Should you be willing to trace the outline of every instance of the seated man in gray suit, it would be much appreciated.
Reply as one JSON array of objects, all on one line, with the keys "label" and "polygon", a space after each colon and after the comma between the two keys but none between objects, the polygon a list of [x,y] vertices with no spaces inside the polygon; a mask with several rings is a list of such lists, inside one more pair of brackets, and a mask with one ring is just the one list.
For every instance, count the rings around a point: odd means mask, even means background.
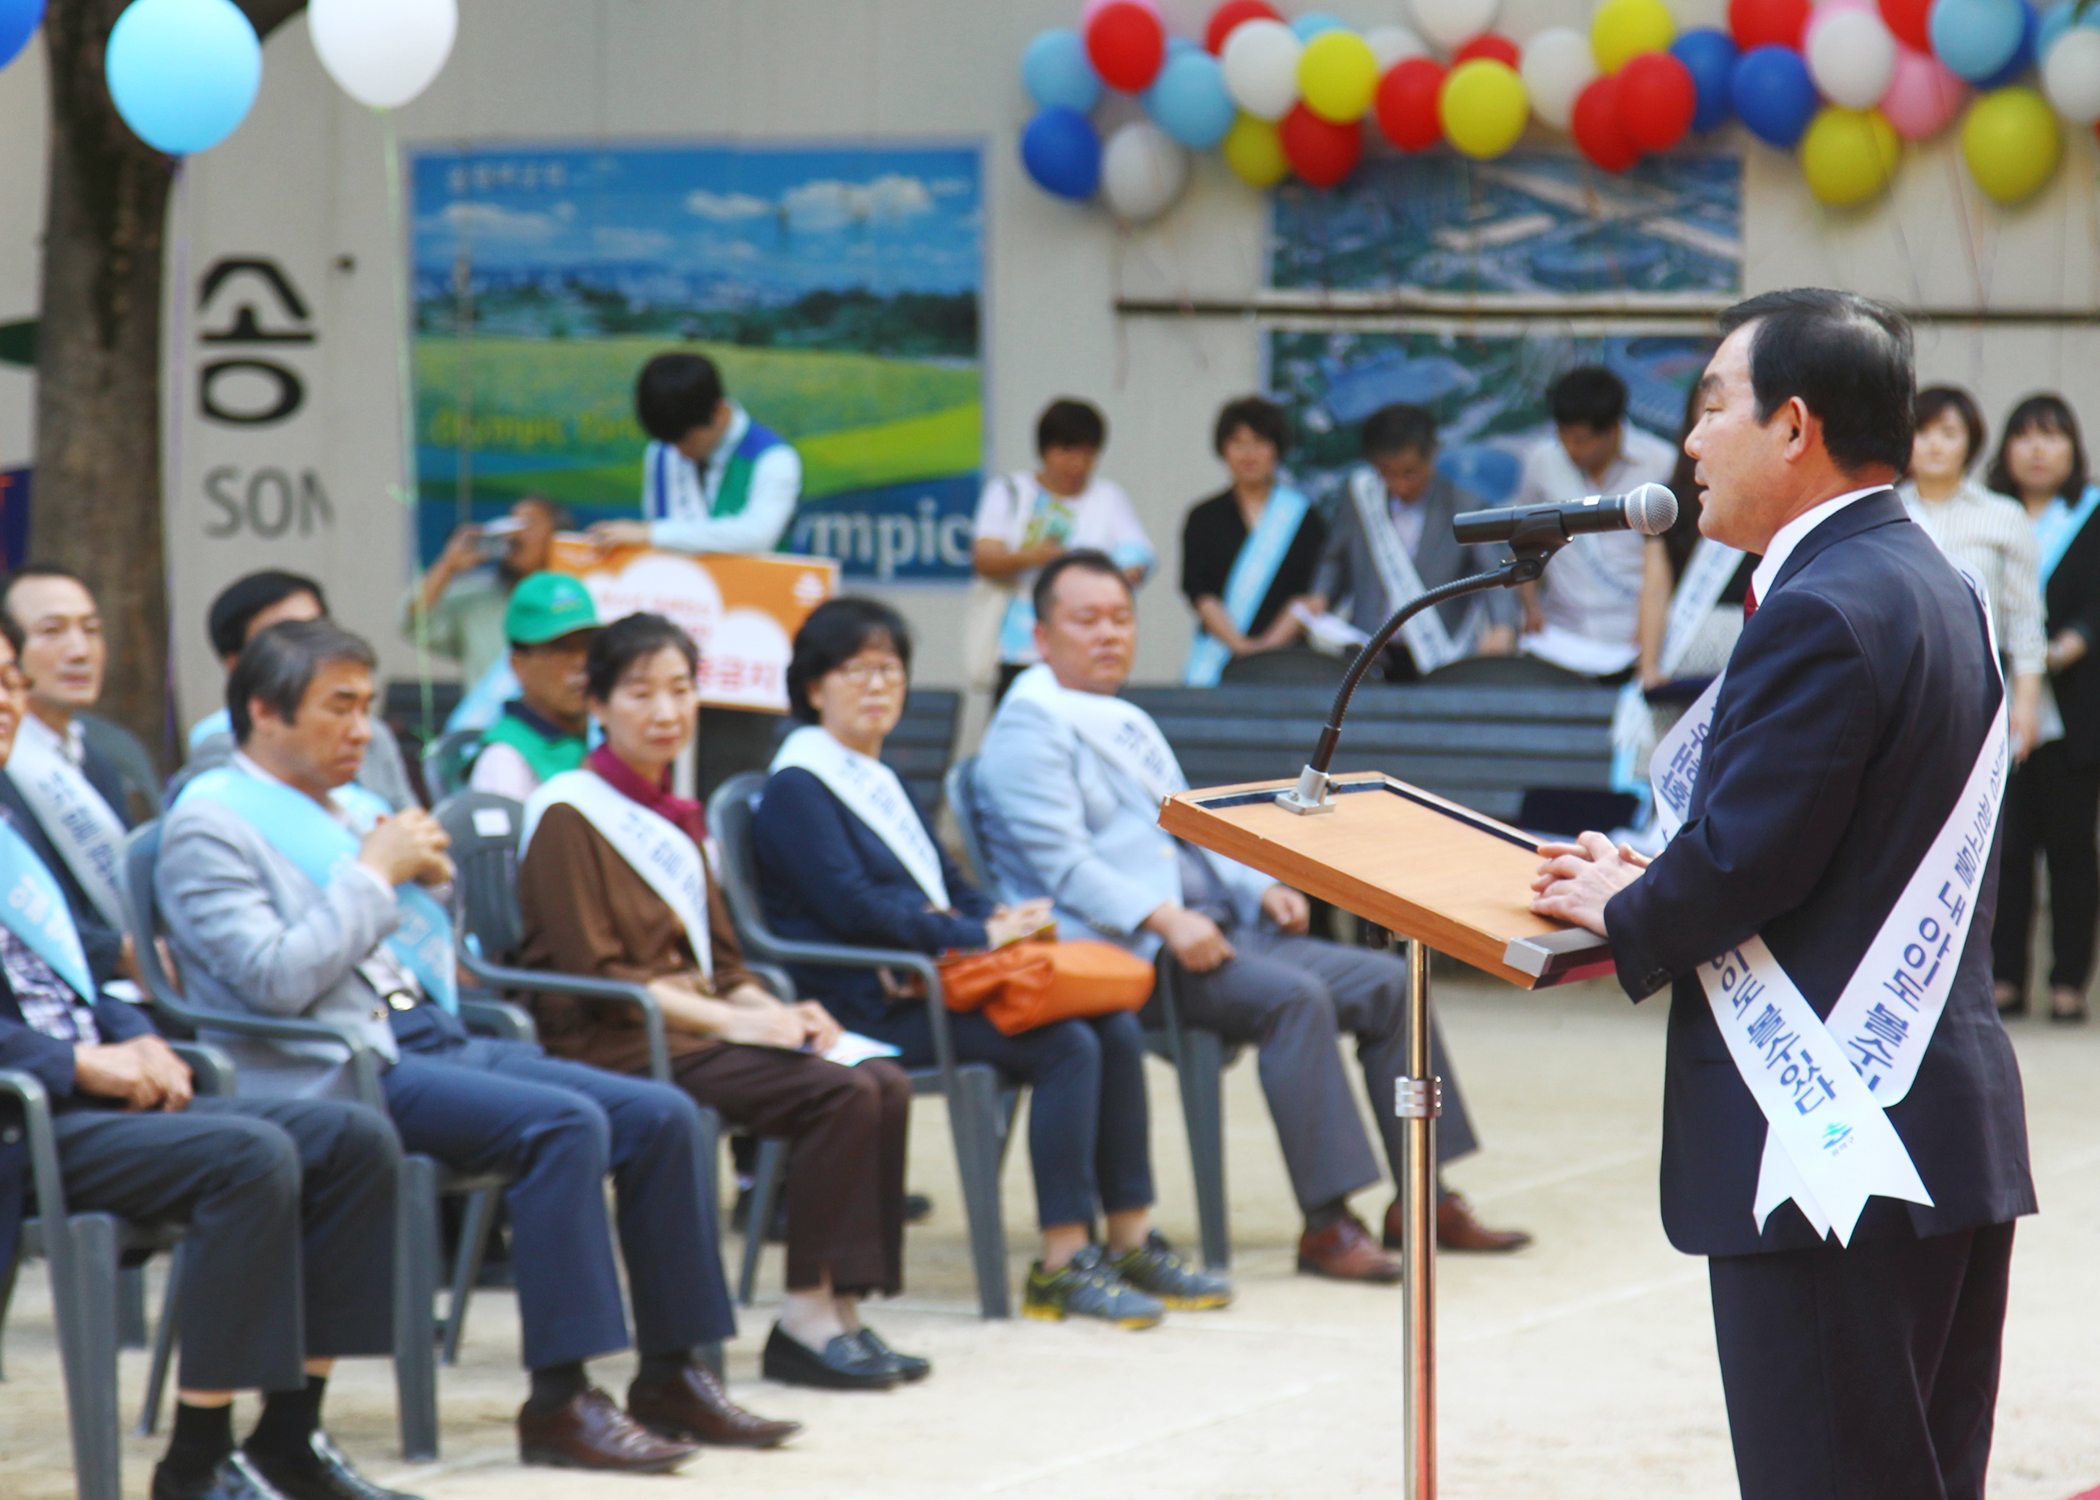
[{"label": "seated man in gray suit", "polygon": [[[1305,1220],[1298,1260],[1300,1270],[1347,1279],[1392,1283],[1402,1271],[1348,1208],[1348,1196],[1379,1181],[1379,1171],[1342,1070],[1335,1035],[1351,1031],[1396,1181],[1402,1168],[1403,1134],[1393,1104],[1394,1082],[1405,1068],[1407,965],[1392,955],[1310,939],[1308,898],[1250,869],[1181,843],[1157,826],[1160,798],[1187,786],[1172,751],[1148,714],[1115,696],[1130,674],[1136,642],[1134,600],[1127,581],[1106,554],[1081,549],[1048,563],[1034,587],[1040,664],[1019,677],[991,723],[975,769],[986,853],[1001,893],[1011,900],[1051,897],[1063,937],[1099,937],[1151,958],[1164,946],[1184,1020],[1260,1048],[1260,1077]],[[1438,1243],[1453,1249],[1508,1250],[1529,1242],[1528,1234],[1486,1230],[1457,1195],[1443,1194],[1438,1211]],[[1437,1139],[1440,1163],[1472,1152],[1476,1142],[1454,1075],[1434,1037],[1434,1067],[1444,1083],[1444,1111]],[[1385,1216],[1385,1246],[1399,1244],[1398,1202]]]},{"label": "seated man in gray suit", "polygon": [[[1394,611],[1423,592],[1493,568],[1500,560],[1494,547],[1458,544],[1452,533],[1453,516],[1486,504],[1436,471],[1437,423],[1433,413],[1420,406],[1398,403],[1379,408],[1365,420],[1361,434],[1365,463],[1352,470],[1311,587],[1315,611],[1346,603],[1349,624],[1365,636],[1374,635]],[[1386,651],[1381,671],[1389,682],[1412,682],[1453,661],[1472,655],[1509,655],[1515,650],[1519,603],[1507,590],[1447,602],[1410,622]]]},{"label": "seated man in gray suit", "polygon": [[[421,808],[391,814],[378,798],[351,785],[372,735],[373,655],[367,643],[325,620],[276,624],[249,641],[229,678],[228,705],[237,751],[231,763],[192,780],[166,819],[156,887],[191,999],[202,1008],[327,1020],[355,1031],[382,1060],[385,1099],[405,1147],[464,1170],[504,1169],[515,1178],[507,1193],[524,1349],[533,1391],[516,1420],[522,1459],[531,1464],[649,1472],[673,1469],[696,1455],[690,1440],[772,1447],[798,1429],[738,1409],[690,1351],[735,1332],[716,1245],[714,1208],[702,1199],[697,1107],[674,1087],[544,1056],[536,1045],[469,1037],[455,1014],[453,937],[446,912],[427,891],[451,880],[444,830]],[[242,1083],[260,1092],[318,1093],[342,1087],[343,1052],[317,1043],[243,1043]],[[641,1362],[625,1411],[589,1383],[584,1361],[630,1344],[603,1197],[608,1171],[614,1182]]]}]

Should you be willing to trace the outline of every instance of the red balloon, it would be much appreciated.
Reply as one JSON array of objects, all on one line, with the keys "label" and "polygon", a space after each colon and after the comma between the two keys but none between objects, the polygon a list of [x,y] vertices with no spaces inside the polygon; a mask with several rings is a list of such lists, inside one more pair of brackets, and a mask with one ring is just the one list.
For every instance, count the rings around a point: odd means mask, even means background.
[{"label": "red balloon", "polygon": [[1300,102],[1286,115],[1279,127],[1280,141],[1285,157],[1299,177],[1315,187],[1330,188],[1344,179],[1360,160],[1363,143],[1360,123],[1338,124],[1322,119]]},{"label": "red balloon", "polygon": [[1484,33],[1467,41],[1454,53],[1451,64],[1454,68],[1465,62],[1482,58],[1499,61],[1513,69],[1520,68],[1520,52],[1518,46],[1508,38],[1494,33]]},{"label": "red balloon", "polygon": [[1626,140],[1642,153],[1666,152],[1679,143],[1689,130],[1697,108],[1697,86],[1689,70],[1674,56],[1663,51],[1636,54],[1623,65],[1616,78],[1615,100],[1617,121]]},{"label": "red balloon", "polygon": [[1374,99],[1374,115],[1385,137],[1403,151],[1420,152],[1435,146],[1443,136],[1438,100],[1447,70],[1427,56],[1402,59],[1383,76]]},{"label": "red balloon", "polygon": [[1124,92],[1139,93],[1151,84],[1164,62],[1166,37],[1157,14],[1131,0],[1114,0],[1096,13],[1086,29],[1085,40],[1089,58],[1105,83]]},{"label": "red balloon", "polygon": [[1880,0],[1879,9],[1885,23],[1898,40],[1915,51],[1931,54],[1932,50],[1928,21],[1932,0]]},{"label": "red balloon", "polygon": [[1212,14],[1205,31],[1205,48],[1214,55],[1220,54],[1232,30],[1247,21],[1257,19],[1283,20],[1281,14],[1264,0],[1226,0]]},{"label": "red balloon", "polygon": [[1623,173],[1638,162],[1641,152],[1625,135],[1620,122],[1617,94],[1617,76],[1605,76],[1592,81],[1578,96],[1571,115],[1571,133],[1579,150],[1593,164],[1608,172]]},{"label": "red balloon", "polygon": [[1810,0],[1730,0],[1728,12],[1729,28],[1739,48],[1746,52],[1759,46],[1776,45],[1798,50],[1802,47],[1805,29],[1811,10]]}]

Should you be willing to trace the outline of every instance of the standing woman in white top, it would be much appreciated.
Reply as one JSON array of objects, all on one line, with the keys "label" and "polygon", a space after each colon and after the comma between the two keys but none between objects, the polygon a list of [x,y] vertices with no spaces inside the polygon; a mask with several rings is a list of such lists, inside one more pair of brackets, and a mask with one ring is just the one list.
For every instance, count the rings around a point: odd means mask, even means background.
[{"label": "standing woman in white top", "polygon": [[1984,585],[2009,686],[2009,726],[2015,760],[2023,760],[2038,741],[2046,648],[2034,531],[2017,503],[1975,481],[1969,470],[1985,447],[1985,427],[1978,407],[1967,392],[1947,385],[1920,390],[1916,402],[1912,466],[1897,490],[1911,516],[1953,562],[1974,574]]},{"label": "standing woman in white top", "polygon": [[974,526],[973,565],[979,577],[999,586],[1006,601],[998,629],[999,674],[994,697],[995,704],[1019,674],[1039,659],[1033,641],[1035,618],[1031,598],[1033,583],[1042,566],[1070,549],[1096,549],[1106,553],[1122,568],[1134,589],[1143,583],[1158,559],[1127,494],[1113,482],[1097,477],[1094,471],[1107,439],[1106,419],[1091,403],[1060,397],[1043,410],[1037,426],[1038,470],[1034,475],[1019,472],[992,477],[982,493]]},{"label": "standing woman in white top", "polygon": [[2085,453],[2074,414],[2059,396],[2037,394],[2012,411],[1986,480],[1992,488],[2017,496],[2034,530],[2045,619],[2047,684],[2037,745],[2009,779],[2003,813],[2003,853],[1993,946],[1999,1008],[2003,1014],[2025,1014],[2037,852],[2046,855],[2050,879],[2052,1020],[2075,1022],[2086,1020],[2096,917],[2100,915],[2100,850],[2096,850],[2096,822],[2100,822],[2100,663],[2091,650],[2100,637],[2100,489],[2088,483]]}]

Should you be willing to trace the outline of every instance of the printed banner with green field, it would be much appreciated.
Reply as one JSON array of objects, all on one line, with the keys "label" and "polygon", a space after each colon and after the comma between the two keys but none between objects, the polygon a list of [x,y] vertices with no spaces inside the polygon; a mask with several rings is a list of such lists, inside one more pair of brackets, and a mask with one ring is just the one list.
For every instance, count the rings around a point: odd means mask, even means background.
[{"label": "printed banner with green field", "polygon": [[421,552],[431,560],[460,519],[491,520],[525,494],[545,495],[571,508],[579,522],[640,515],[644,437],[633,416],[634,378],[650,356],[677,348],[706,354],[718,364],[731,397],[798,448],[804,468],[803,500],[785,546],[838,560],[850,579],[961,582],[969,576],[970,526],[982,464],[980,159],[976,150],[637,146],[545,149],[508,146],[420,152],[414,157],[416,382]]}]

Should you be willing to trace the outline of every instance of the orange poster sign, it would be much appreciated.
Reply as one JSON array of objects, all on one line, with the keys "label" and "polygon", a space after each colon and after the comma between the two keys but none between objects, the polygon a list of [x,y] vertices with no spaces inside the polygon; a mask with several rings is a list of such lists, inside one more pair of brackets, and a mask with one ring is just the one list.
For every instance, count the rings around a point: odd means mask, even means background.
[{"label": "orange poster sign", "polygon": [[601,621],[609,622],[639,611],[662,613],[680,624],[694,639],[701,653],[700,698],[703,704],[785,713],[787,706],[785,678],[793,637],[811,611],[837,591],[838,565],[828,559],[777,555],[710,554],[694,556],[630,546],[602,551],[577,536],[558,537],[550,567],[579,577],[591,592]]}]

